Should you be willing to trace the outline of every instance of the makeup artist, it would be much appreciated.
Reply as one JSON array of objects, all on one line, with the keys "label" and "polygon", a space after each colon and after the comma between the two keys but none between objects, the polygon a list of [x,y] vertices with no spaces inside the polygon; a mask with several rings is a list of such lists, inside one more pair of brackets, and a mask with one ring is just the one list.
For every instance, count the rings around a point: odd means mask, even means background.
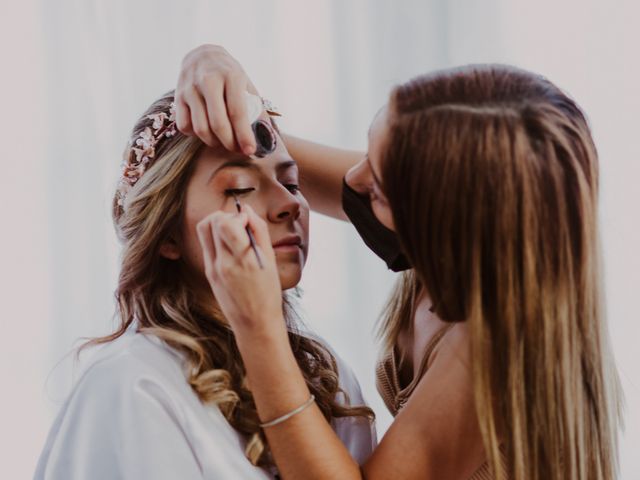
[{"label": "makeup artist", "polygon": [[[418,77],[396,87],[371,124],[367,154],[340,150],[291,137],[284,138],[301,171],[301,186],[315,211],[351,220],[367,245],[395,271],[405,271],[390,304],[384,328],[387,350],[377,369],[379,392],[396,418],[370,459],[359,468],[327,424],[314,402],[291,352],[278,300],[267,296],[266,275],[261,273],[245,231],[249,226],[264,257],[271,282],[278,282],[266,226],[258,217],[219,212],[212,217],[206,237],[208,281],[235,332],[260,417],[273,455],[284,479],[438,479],[595,480],[615,478],[617,456],[616,437],[620,423],[617,374],[609,350],[603,311],[597,241],[598,159],[586,118],[576,103],[544,77],[510,67],[486,65],[460,68]],[[216,137],[229,149],[252,154],[256,146],[242,100],[245,90],[256,91],[240,65],[222,47],[202,46],[185,56],[176,92],[178,129],[212,143]]]}]

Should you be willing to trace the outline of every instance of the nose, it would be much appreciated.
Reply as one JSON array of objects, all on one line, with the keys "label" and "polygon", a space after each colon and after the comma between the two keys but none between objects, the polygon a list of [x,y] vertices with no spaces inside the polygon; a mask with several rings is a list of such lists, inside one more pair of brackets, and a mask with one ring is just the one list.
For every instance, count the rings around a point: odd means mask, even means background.
[{"label": "nose", "polygon": [[269,209],[267,215],[270,222],[277,223],[287,221],[294,221],[298,219],[300,215],[301,204],[297,196],[290,191],[284,186],[278,183],[277,185],[274,185],[271,201],[269,203]]},{"label": "nose", "polygon": [[359,193],[363,194],[367,194],[372,190],[373,177],[368,163],[365,158],[349,170],[345,176],[346,183],[353,189]]}]

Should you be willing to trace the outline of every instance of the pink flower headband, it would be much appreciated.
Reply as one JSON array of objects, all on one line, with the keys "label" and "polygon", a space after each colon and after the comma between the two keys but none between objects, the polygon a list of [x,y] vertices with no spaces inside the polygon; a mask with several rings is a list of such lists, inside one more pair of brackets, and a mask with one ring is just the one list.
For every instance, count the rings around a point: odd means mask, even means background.
[{"label": "pink flower headband", "polygon": [[138,136],[134,144],[130,144],[130,149],[136,155],[134,160],[129,153],[122,167],[122,174],[117,191],[118,203],[124,209],[124,198],[129,191],[137,182],[149,167],[155,157],[155,150],[157,145],[161,139],[174,136],[177,132],[175,117],[175,102],[170,104],[169,114],[163,112],[147,115],[147,118],[153,121],[152,126],[144,129]]},{"label": "pink flower headband", "polygon": [[[122,173],[117,190],[118,205],[124,209],[124,200],[127,194],[151,165],[155,158],[157,145],[164,138],[171,138],[177,133],[176,120],[176,110],[175,103],[171,102],[168,114],[163,112],[147,115],[148,119],[152,120],[152,126],[144,129],[129,148],[136,155],[134,160],[129,153],[122,167]],[[271,116],[280,116],[275,106],[268,100],[246,92],[247,108],[249,119],[252,124],[257,120],[264,110]]]}]

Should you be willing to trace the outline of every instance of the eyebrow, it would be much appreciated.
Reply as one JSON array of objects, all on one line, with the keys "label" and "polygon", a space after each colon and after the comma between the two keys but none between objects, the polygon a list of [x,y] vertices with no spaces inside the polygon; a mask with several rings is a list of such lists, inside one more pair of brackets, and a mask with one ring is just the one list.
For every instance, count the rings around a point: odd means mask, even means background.
[{"label": "eyebrow", "polygon": [[[246,158],[238,158],[227,161],[214,170],[207,181],[208,184],[221,170],[232,168],[241,168],[259,172],[260,168],[257,164]],[[290,159],[278,163],[275,168],[276,172],[279,173],[292,167],[297,167],[296,161]]]}]

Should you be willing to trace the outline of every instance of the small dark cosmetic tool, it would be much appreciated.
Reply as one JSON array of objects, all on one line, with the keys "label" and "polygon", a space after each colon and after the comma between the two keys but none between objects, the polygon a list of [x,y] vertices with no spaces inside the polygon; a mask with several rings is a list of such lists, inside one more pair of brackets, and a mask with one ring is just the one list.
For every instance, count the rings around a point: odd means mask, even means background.
[{"label": "small dark cosmetic tool", "polygon": [[274,152],[277,146],[277,135],[273,127],[266,120],[257,120],[251,125],[256,141],[256,147],[255,156],[261,158]]},{"label": "small dark cosmetic tool", "polygon": [[[246,226],[246,231],[248,235],[251,247],[255,253],[258,264],[261,269],[264,269],[264,266],[261,257],[257,248],[255,240],[252,232],[249,226]],[[236,208],[239,214],[241,211],[241,205],[236,194],[232,194],[234,199]]]}]

